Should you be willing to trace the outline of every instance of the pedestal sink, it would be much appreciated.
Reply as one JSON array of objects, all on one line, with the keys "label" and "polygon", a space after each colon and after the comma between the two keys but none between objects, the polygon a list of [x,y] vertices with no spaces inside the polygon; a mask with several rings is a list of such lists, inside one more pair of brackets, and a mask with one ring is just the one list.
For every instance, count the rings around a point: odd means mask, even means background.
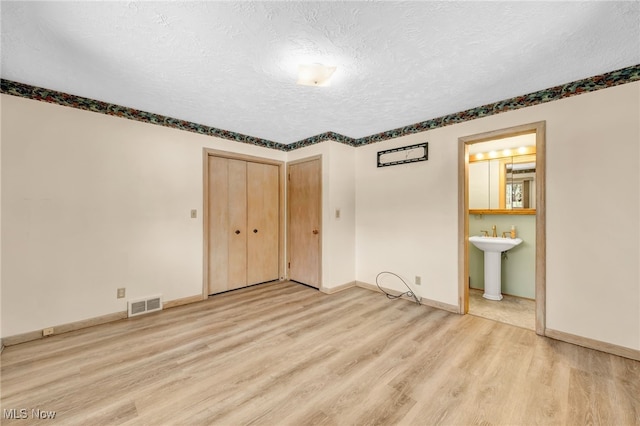
[{"label": "pedestal sink", "polygon": [[468,239],[473,245],[484,252],[484,291],[483,298],[500,301],[503,297],[501,293],[501,253],[507,251],[523,242],[521,238],[510,239],[512,238],[489,237],[479,236],[473,236]]}]

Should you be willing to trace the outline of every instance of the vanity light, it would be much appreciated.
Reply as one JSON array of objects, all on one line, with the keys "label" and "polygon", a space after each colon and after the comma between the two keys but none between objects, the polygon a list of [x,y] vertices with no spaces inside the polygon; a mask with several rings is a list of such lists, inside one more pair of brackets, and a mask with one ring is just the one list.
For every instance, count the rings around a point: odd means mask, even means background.
[{"label": "vanity light", "polygon": [[496,150],[486,153],[477,153],[469,155],[469,162],[473,162],[478,161],[489,159],[502,159],[520,155],[535,155],[536,151],[535,145],[531,146],[520,147],[516,149],[510,149],[508,148],[497,151]]},{"label": "vanity light", "polygon": [[322,64],[314,63],[316,64],[304,64],[298,65],[298,78],[297,83],[298,85],[313,86],[325,87],[330,85],[330,79],[336,69],[336,66],[326,66]]}]

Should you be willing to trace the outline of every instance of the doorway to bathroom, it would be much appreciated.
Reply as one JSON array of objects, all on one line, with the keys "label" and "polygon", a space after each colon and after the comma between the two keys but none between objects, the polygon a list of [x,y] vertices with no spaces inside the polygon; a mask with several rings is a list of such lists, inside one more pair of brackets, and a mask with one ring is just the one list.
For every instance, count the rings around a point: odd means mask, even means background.
[{"label": "doorway to bathroom", "polygon": [[[544,335],[545,323],[545,122],[538,122],[459,138],[459,256],[461,260],[459,274],[459,309],[462,314],[468,313],[535,330],[537,334]],[[501,243],[508,242],[509,248],[499,247],[497,256],[485,243]],[[475,244],[476,236],[481,238],[480,244]]]}]

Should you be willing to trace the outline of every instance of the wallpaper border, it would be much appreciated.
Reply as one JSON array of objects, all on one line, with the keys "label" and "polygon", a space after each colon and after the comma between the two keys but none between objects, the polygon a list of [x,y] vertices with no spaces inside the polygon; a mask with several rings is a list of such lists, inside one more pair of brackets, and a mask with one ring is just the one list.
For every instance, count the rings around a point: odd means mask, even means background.
[{"label": "wallpaper border", "polygon": [[175,118],[152,113],[114,104],[8,80],[1,79],[0,93],[51,103],[74,108],[172,128],[287,152],[316,144],[325,141],[334,141],[355,147],[366,145],[455,124],[519,109],[637,81],[640,81],[640,63],[629,67],[546,89],[466,110],[360,138],[353,138],[330,131],[323,133],[289,144],[285,144]]}]

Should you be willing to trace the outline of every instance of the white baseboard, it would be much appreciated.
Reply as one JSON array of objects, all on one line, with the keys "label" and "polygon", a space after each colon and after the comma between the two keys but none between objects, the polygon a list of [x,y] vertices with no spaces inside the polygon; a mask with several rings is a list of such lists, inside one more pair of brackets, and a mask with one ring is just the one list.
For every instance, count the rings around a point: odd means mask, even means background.
[{"label": "white baseboard", "polygon": [[[457,305],[452,305],[422,297],[420,303],[423,305],[432,307],[454,313],[459,314],[459,309]],[[356,281],[356,286],[372,291],[381,292],[379,288],[375,285],[359,281]],[[415,302],[416,301],[412,298],[404,296],[401,298],[411,301]]]}]

